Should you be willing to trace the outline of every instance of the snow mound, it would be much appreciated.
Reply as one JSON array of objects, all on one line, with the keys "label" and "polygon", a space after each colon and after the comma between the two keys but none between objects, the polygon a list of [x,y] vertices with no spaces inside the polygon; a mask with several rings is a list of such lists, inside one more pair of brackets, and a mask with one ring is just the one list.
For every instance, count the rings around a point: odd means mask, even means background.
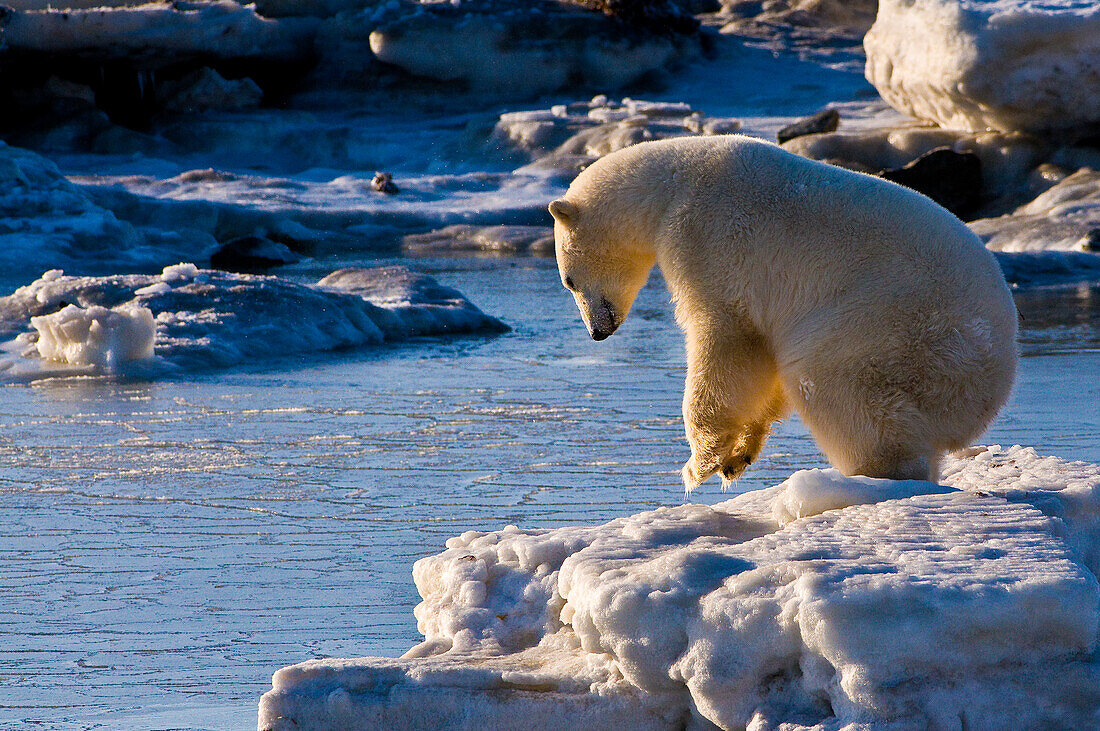
[{"label": "snow mound", "polygon": [[1100,124],[1100,5],[1088,0],[880,0],[877,18],[864,39],[867,56],[865,74],[884,99],[898,110],[949,128],[977,131],[988,129],[1042,133],[1088,134]]},{"label": "snow mound", "polygon": [[776,487],[741,495],[718,505],[662,508],[591,527],[465,533],[448,541],[446,552],[416,562],[413,576],[423,599],[415,614],[425,640],[400,659],[314,660],[279,670],[260,704],[259,729],[362,728],[526,728],[535,712],[542,728],[760,728],[855,725],[878,728],[1089,727],[1100,710],[1100,665],[1094,658],[1100,602],[1097,572],[1100,541],[1100,466],[1048,458],[1019,446],[980,448],[946,460],[944,484],[846,478],[831,470],[802,471]]},{"label": "snow mound", "polygon": [[311,286],[274,277],[201,270],[191,263],[166,267],[160,275],[118,275],[103,277],[73,277],[56,270],[0,299],[0,337],[14,338],[2,347],[9,355],[0,360],[0,378],[25,378],[72,373],[138,372],[145,375],[174,370],[222,367],[274,359],[287,355],[406,340],[411,337],[506,331],[506,325],[480,311],[457,291],[401,267],[337,271]]}]

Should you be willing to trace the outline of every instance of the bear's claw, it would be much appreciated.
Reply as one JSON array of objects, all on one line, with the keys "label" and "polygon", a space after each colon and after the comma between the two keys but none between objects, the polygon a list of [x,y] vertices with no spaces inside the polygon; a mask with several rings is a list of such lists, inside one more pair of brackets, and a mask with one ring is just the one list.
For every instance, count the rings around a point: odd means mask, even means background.
[{"label": "bear's claw", "polygon": [[723,479],[723,486],[739,477],[752,462],[752,457],[747,455],[737,455],[723,463],[720,472]]}]

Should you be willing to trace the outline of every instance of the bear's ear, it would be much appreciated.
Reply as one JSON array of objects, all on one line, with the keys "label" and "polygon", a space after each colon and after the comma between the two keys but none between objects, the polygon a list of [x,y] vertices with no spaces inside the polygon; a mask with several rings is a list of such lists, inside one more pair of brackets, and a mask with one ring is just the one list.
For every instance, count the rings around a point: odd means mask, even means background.
[{"label": "bear's ear", "polygon": [[576,205],[564,199],[560,199],[554,201],[549,204],[549,211],[556,221],[564,225],[569,225],[579,211]]}]

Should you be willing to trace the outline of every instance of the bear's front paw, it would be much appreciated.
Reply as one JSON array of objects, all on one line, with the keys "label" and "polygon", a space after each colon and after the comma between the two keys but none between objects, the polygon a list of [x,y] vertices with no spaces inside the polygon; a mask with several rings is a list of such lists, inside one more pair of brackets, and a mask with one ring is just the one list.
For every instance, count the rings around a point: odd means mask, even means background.
[{"label": "bear's front paw", "polygon": [[744,454],[735,454],[723,461],[722,465],[719,471],[723,481],[723,488],[727,487],[733,480],[737,479],[752,462],[752,458],[748,455]]}]

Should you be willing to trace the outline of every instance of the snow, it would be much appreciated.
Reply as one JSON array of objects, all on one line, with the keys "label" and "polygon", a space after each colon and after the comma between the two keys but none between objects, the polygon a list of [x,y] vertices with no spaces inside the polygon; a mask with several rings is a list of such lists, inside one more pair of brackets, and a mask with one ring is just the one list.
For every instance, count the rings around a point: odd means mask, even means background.
[{"label": "snow", "polygon": [[1100,6],[1088,0],[881,0],[876,20],[863,41],[867,54],[866,75],[886,101],[903,112],[949,128],[976,131],[987,129],[1077,135],[1090,133],[1100,121]]},{"label": "snow", "polygon": [[549,218],[545,206],[559,190],[558,184],[543,172],[534,171],[517,174],[490,172],[394,175],[400,192],[391,196],[379,193],[371,186],[374,171],[312,177],[267,176],[206,169],[188,171],[165,178],[146,175],[98,175],[78,178],[99,204],[147,231],[180,231],[222,239],[273,232],[271,238],[325,244],[338,243],[350,249],[380,247],[396,243],[393,231],[413,232],[462,223],[484,225],[544,225]]},{"label": "snow", "polygon": [[117,275],[102,277],[73,277],[54,269],[0,301],[0,336],[15,338],[2,346],[7,355],[0,359],[0,378],[22,380],[52,375],[134,373],[149,376],[172,372],[261,362],[289,355],[406,340],[410,337],[472,333],[498,333],[508,329],[502,322],[481,312],[456,290],[401,267],[337,270],[312,286],[278,278],[203,270],[190,263],[166,267],[160,275]]},{"label": "snow", "polygon": [[1029,448],[993,446],[946,459],[942,484],[845,478],[833,470],[798,471],[781,485],[740,495],[716,506],[686,505],[649,511],[597,526],[465,533],[448,541],[446,552],[416,562],[413,575],[423,600],[415,612],[424,640],[401,659],[314,660],[277,671],[260,705],[259,728],[376,728],[388,723],[414,728],[438,726],[441,718],[459,728],[522,728],[534,712],[546,728],[709,726],[763,728],[838,727],[854,723],[873,728],[1091,726],[1100,708],[1100,665],[1094,661],[1100,593],[1095,574],[1100,565],[1100,466],[1040,456]]}]

